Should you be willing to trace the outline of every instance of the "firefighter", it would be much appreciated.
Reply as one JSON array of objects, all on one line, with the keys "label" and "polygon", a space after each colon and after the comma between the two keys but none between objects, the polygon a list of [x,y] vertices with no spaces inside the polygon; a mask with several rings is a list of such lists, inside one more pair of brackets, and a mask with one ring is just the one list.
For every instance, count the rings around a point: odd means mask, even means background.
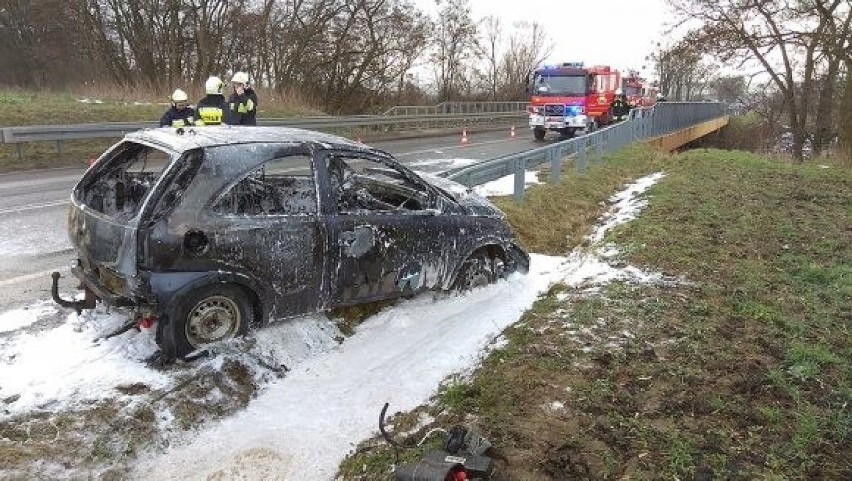
[{"label": "firefighter", "polygon": [[236,72],[231,80],[233,91],[228,102],[231,117],[234,125],[257,125],[256,115],[258,104],[258,98],[256,93],[253,88],[249,85],[249,78],[247,73],[243,72]]},{"label": "firefighter", "polygon": [[210,76],[205,83],[205,90],[206,96],[199,101],[196,107],[199,119],[196,121],[196,125],[217,125],[230,123],[230,118],[228,105],[223,94],[224,84],[220,78],[215,76]]},{"label": "firefighter", "polygon": [[622,120],[626,118],[629,114],[630,110],[630,106],[627,100],[626,95],[623,94],[621,89],[617,89],[615,93],[615,97],[611,107],[613,116],[615,120]]},{"label": "firefighter", "polygon": [[195,124],[195,110],[188,105],[188,98],[187,93],[180,89],[176,89],[171,96],[172,105],[160,119],[160,126],[182,127]]}]

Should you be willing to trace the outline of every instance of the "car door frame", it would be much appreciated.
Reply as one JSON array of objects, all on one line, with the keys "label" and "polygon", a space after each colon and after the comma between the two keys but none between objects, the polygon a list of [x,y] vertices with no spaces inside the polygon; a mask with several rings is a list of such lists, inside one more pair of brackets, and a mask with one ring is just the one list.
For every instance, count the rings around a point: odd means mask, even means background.
[{"label": "car door frame", "polygon": [[[431,202],[438,205],[438,199],[446,197],[440,191],[391,157],[370,151],[335,147],[318,150],[315,155],[314,164],[322,187],[320,195],[321,211],[325,220],[327,258],[325,276],[327,289],[324,290],[329,308],[398,297],[402,292],[388,294],[380,292],[370,296],[354,298],[341,302],[344,297],[338,290],[339,273],[337,267],[342,261],[340,235],[343,231],[341,221],[354,222],[356,230],[360,223],[366,226],[376,224],[375,220],[387,219],[387,216],[399,216],[404,214],[392,213],[380,213],[360,214],[360,219],[353,219],[349,214],[343,215],[338,211],[336,196],[332,189],[330,177],[327,167],[329,158],[335,154],[372,161],[399,170],[409,181],[421,186],[427,191]],[[426,209],[419,211],[405,211],[404,215],[412,218],[443,217],[447,213],[433,209]],[[395,266],[396,271],[401,272],[406,266]]]}]

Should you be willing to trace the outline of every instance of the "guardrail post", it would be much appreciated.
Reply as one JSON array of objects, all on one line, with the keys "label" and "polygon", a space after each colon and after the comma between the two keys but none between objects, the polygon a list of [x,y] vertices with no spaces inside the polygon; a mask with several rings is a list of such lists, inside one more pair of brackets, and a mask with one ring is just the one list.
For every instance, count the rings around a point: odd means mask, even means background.
[{"label": "guardrail post", "polygon": [[579,174],[583,174],[586,169],[586,143],[584,137],[577,138],[577,158],[576,169]]},{"label": "guardrail post", "polygon": [[18,160],[22,162],[24,160],[23,153],[23,144],[21,143],[17,143],[16,147],[17,147],[16,151],[17,149]]},{"label": "guardrail post", "polygon": [[62,141],[57,139],[56,144],[58,153],[60,161],[64,161],[64,158],[62,146]]},{"label": "guardrail post", "polygon": [[603,138],[603,134],[599,134],[595,135],[594,139],[596,155],[596,163],[601,165],[602,161],[602,151],[603,143],[602,145]]},{"label": "guardrail post", "polygon": [[550,175],[552,183],[558,184],[560,180],[561,156],[558,148],[554,147],[548,153],[549,157],[550,171]]},{"label": "guardrail post", "polygon": [[514,199],[518,202],[522,202],[524,197],[525,184],[526,164],[525,159],[518,159],[515,161],[514,184]]}]

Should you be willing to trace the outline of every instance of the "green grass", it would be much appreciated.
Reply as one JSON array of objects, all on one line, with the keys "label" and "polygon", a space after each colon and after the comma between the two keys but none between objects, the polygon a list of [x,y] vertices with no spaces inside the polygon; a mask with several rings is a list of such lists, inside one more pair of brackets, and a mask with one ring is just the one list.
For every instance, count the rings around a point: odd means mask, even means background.
[{"label": "green grass", "polygon": [[[850,479],[852,475],[852,339],[849,332],[852,308],[852,173],[845,169],[796,166],[741,152],[699,150],[668,157],[634,148],[560,187],[544,186],[529,191],[530,204],[501,203],[527,246],[536,251],[563,253],[584,234],[620,182],[662,168],[668,175],[650,191],[650,204],[640,218],[613,232],[608,238],[622,246],[627,263],[677,276],[686,281],[676,286],[611,284],[592,297],[557,284],[518,323],[505,331],[506,346],[490,353],[466,384],[454,379],[429,408],[437,426],[447,427],[458,421],[473,422],[496,445],[502,479]],[[386,463],[380,471],[369,471],[342,479],[389,479]],[[380,443],[349,458],[362,461],[386,452]],[[602,340],[626,330],[632,334],[618,347],[607,347]],[[542,407],[557,399],[565,408],[556,413]]]},{"label": "green grass", "polygon": [[[98,92],[86,94],[80,93],[0,89],[0,109],[3,113],[0,127],[38,125],[148,121],[158,121],[169,105],[168,94],[160,96],[145,92]],[[0,144],[0,172],[70,166],[85,166],[89,157],[96,157],[117,139],[95,139],[64,142],[61,159],[55,142],[37,142],[22,144],[23,160],[18,155],[17,144]],[[263,92],[261,98],[259,117],[274,118],[310,115],[319,115],[319,111],[299,101],[286,98],[274,99],[271,93]],[[84,99],[91,99],[88,103],[80,102]],[[199,93],[191,99],[201,98]]]},{"label": "green grass", "polygon": [[[495,203],[506,213],[522,244],[528,249],[534,252],[554,254],[565,254],[578,244],[600,214],[606,210],[605,202],[621,185],[630,180],[659,169],[665,164],[667,156],[641,146],[631,146],[607,157],[605,168],[592,167],[582,177],[570,170],[562,176],[559,184],[547,184],[528,189],[523,203],[518,203],[509,197],[495,198]],[[545,171],[540,177],[545,178],[550,174]],[[569,161],[567,169],[573,168]]]}]

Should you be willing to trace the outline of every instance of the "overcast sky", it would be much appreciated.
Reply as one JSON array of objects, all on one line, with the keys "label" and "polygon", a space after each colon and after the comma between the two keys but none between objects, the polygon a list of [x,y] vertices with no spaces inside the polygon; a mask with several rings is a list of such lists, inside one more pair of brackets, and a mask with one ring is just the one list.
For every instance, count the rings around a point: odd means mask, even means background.
[{"label": "overcast sky", "polygon": [[[656,42],[668,43],[662,38],[665,22],[671,22],[673,15],[664,0],[471,0],[473,18],[478,19],[490,15],[498,16],[504,25],[510,25],[517,21],[539,22],[544,27],[554,46],[549,62],[582,61],[587,65],[610,65],[620,69],[638,69],[647,63],[643,60],[652,50]],[[434,0],[413,0],[421,9],[434,15],[436,11]]]}]

